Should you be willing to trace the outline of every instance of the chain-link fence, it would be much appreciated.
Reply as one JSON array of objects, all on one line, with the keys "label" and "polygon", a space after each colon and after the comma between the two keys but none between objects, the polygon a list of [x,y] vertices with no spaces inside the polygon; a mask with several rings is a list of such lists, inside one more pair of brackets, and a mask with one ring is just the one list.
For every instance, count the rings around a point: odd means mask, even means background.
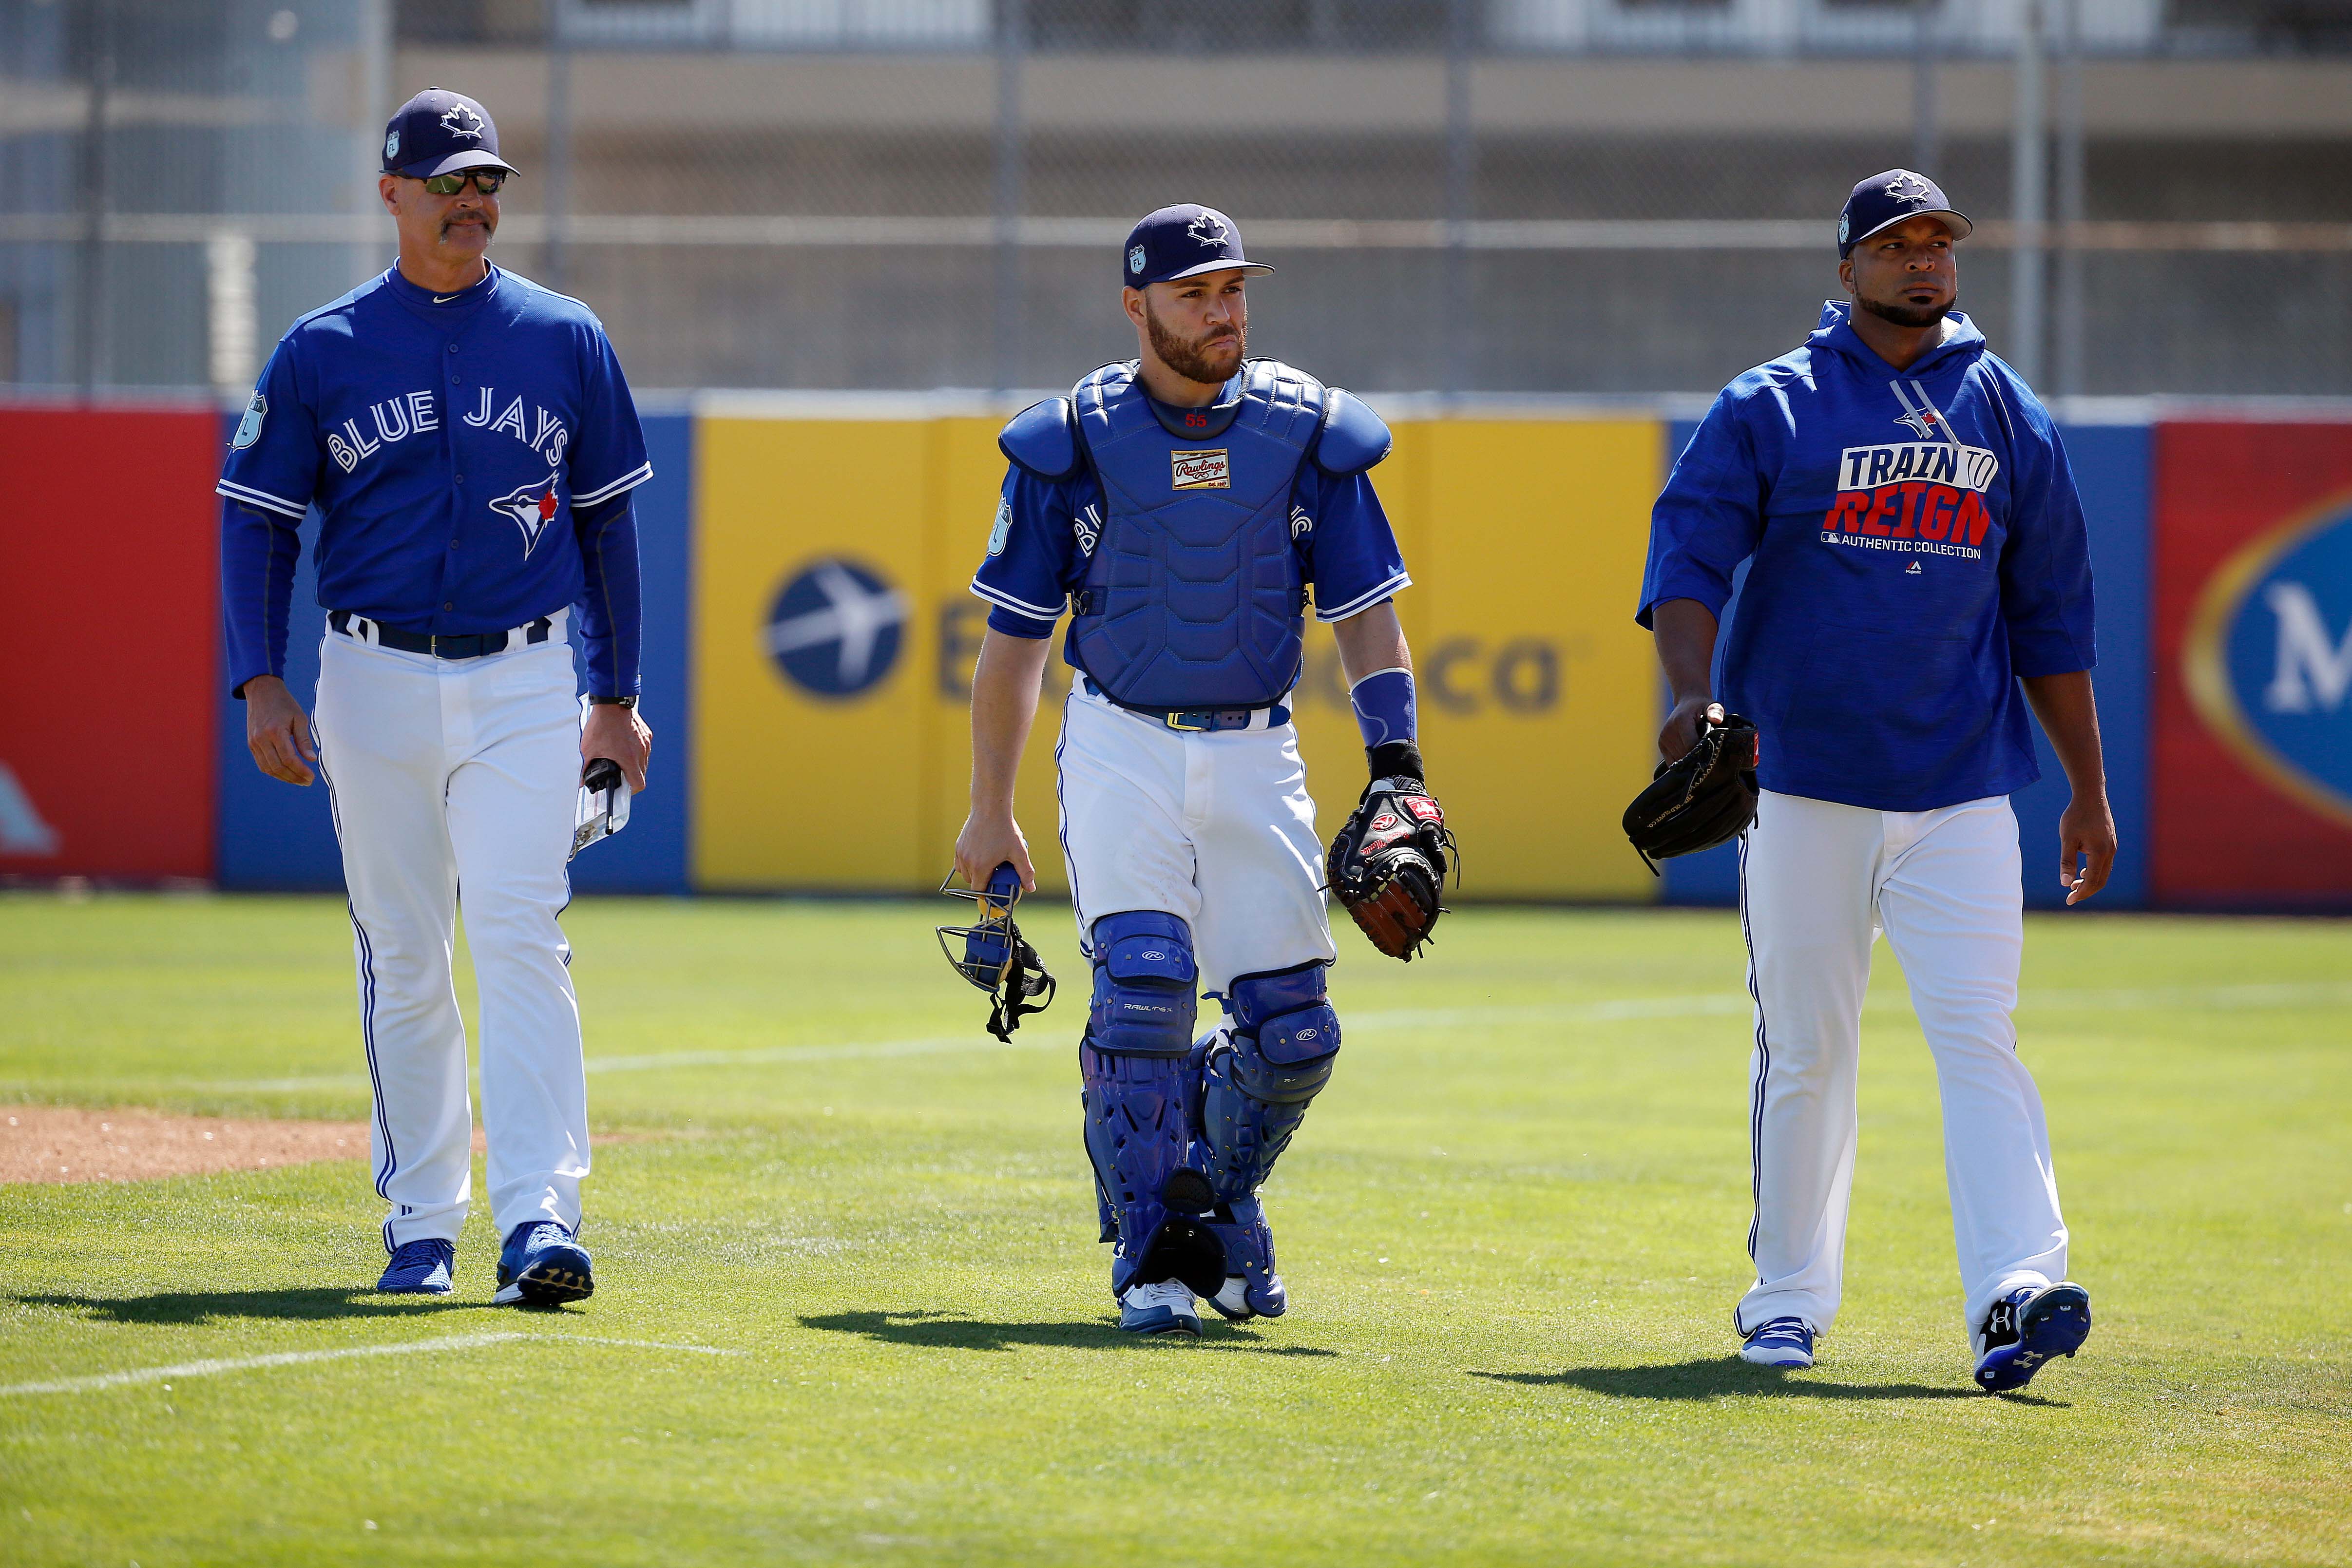
[{"label": "chain-link fence", "polygon": [[1701,391],[1796,341],[1835,283],[1830,227],[1852,182],[1896,163],[1927,167],[1980,224],[1964,256],[1963,299],[2001,348],[2053,393],[2352,395],[2352,17],[2310,0],[0,0],[0,377],[58,388],[239,386],[283,325],[388,260],[390,226],[374,209],[372,151],[391,104],[428,84],[483,99],[525,178],[509,187],[500,259],[589,300],[605,319],[638,385],[839,388],[1043,387],[1132,349],[1114,300],[1118,245],[1135,216],[1170,200],[1220,205],[1277,272],[1254,290],[1253,345],[1361,388],[1542,395]]}]

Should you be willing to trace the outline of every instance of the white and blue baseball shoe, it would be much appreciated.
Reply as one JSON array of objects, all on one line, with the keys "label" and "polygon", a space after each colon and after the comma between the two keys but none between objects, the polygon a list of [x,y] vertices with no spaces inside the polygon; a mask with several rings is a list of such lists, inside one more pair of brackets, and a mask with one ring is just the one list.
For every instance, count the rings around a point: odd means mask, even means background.
[{"label": "white and blue baseball shoe", "polygon": [[2088,1290],[2074,1282],[2063,1281],[2037,1289],[2021,1286],[1994,1303],[1976,1337],[1978,1356],[1974,1377],[1979,1386],[1992,1394],[2023,1388],[2046,1362],[2056,1357],[2073,1357],[2087,1337],[2092,1323]]},{"label": "white and blue baseball shoe", "polygon": [[551,1307],[589,1297],[594,1291],[590,1257],[562,1225],[544,1220],[520,1225],[509,1235],[500,1254],[494,1303]]},{"label": "white and blue baseball shoe", "polygon": [[1196,1300],[1189,1286],[1172,1280],[1130,1287],[1121,1299],[1119,1326],[1123,1331],[1143,1335],[1177,1335],[1199,1338],[1201,1324]]},{"label": "white and blue baseball shoe", "polygon": [[1789,1370],[1810,1369],[1814,1363],[1815,1329],[1799,1316],[1781,1316],[1769,1321],[1748,1333],[1738,1354],[1740,1360],[1754,1364]]},{"label": "white and blue baseball shoe", "polygon": [[395,1250],[375,1289],[380,1293],[396,1294],[445,1295],[454,1291],[455,1245],[446,1239],[427,1238],[407,1242]]}]

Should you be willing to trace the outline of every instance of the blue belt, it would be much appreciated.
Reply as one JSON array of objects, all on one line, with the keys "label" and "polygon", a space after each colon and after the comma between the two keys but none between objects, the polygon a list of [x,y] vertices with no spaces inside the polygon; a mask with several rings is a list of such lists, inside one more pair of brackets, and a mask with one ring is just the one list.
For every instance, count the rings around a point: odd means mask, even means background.
[{"label": "blue belt", "polygon": [[1126,704],[1108,696],[1089,676],[1080,675],[1079,680],[1087,693],[1105,700],[1124,710],[1162,722],[1169,729],[1184,732],[1209,732],[1251,729],[1258,713],[1265,713],[1268,729],[1287,723],[1292,714],[1286,706],[1277,703],[1264,708],[1167,709]]},{"label": "blue belt", "polygon": [[[474,658],[508,651],[513,633],[508,630],[486,634],[433,635],[408,632],[350,612],[330,611],[327,622],[335,632],[360,637],[385,647],[451,660]],[[552,618],[542,616],[521,627],[525,644],[541,644],[549,639]],[[352,628],[355,622],[363,629],[355,633]]]}]

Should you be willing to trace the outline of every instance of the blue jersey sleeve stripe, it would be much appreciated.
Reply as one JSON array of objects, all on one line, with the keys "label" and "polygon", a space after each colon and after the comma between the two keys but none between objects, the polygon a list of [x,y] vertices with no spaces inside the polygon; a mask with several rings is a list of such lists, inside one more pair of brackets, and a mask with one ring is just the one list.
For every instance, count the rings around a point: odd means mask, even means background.
[{"label": "blue jersey sleeve stripe", "polygon": [[1328,624],[1348,618],[1411,584],[1409,574],[1401,571],[1373,589],[1342,605],[1327,609],[1320,606],[1317,608],[1317,620]]},{"label": "blue jersey sleeve stripe", "polygon": [[976,578],[971,584],[971,593],[986,601],[1031,618],[1057,621],[1066,606],[1066,603],[1048,607],[1030,604],[1002,591],[989,587]]},{"label": "blue jersey sleeve stripe", "polygon": [[571,503],[575,507],[594,505],[649,479],[654,472],[649,460],[613,481],[592,491],[573,494]]},{"label": "blue jersey sleeve stripe", "polygon": [[230,500],[260,507],[301,521],[307,514],[308,503],[294,501],[224,479],[216,483],[215,493]]}]

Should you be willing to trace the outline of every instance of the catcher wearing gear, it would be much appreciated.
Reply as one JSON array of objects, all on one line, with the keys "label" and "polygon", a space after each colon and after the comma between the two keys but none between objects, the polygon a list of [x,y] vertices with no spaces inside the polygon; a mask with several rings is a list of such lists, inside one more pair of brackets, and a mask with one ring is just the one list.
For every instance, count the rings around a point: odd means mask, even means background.
[{"label": "catcher wearing gear", "polygon": [[1204,1305],[1227,1320],[1281,1317],[1290,1306],[1261,1188],[1297,1136],[1343,1054],[1341,1019],[1325,980],[1337,953],[1328,909],[1326,847],[1291,712],[1304,661],[1307,614],[1330,627],[1385,792],[1361,814],[1431,821],[1427,837],[1355,828],[1335,877],[1400,954],[1418,945],[1434,914],[1443,818],[1418,783],[1410,654],[1393,600],[1411,580],[1370,476],[1391,446],[1387,425],[1362,401],[1297,367],[1247,354],[1249,292],[1268,268],[1247,258],[1231,216],[1186,203],[1148,215],[1114,256],[1137,352],[1011,419],[999,438],[1009,467],[971,590],[992,606],[972,679],[972,809],[956,845],[958,870],[973,888],[1007,862],[1032,890],[1035,873],[1013,812],[1013,784],[1056,634],[1074,676],[1055,746],[1059,828],[1088,984],[1076,1053],[1084,1132],[1120,1329],[1135,1334],[1198,1335]]}]

